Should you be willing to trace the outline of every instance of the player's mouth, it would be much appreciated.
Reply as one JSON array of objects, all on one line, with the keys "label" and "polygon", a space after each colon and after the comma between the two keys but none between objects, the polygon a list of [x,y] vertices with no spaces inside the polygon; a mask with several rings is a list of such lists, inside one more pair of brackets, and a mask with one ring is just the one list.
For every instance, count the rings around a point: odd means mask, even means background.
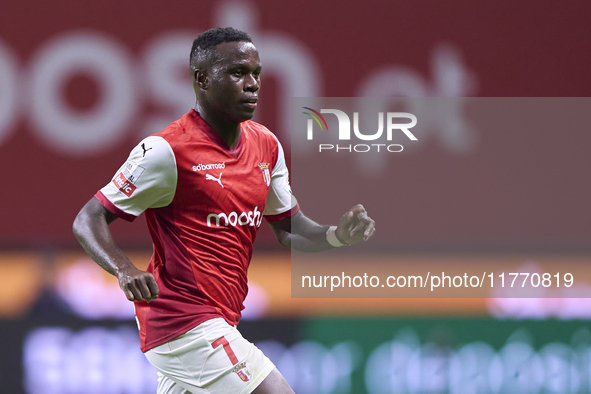
[{"label": "player's mouth", "polygon": [[250,99],[243,100],[243,104],[250,108],[254,109],[258,106],[257,105],[258,98],[248,98]]}]

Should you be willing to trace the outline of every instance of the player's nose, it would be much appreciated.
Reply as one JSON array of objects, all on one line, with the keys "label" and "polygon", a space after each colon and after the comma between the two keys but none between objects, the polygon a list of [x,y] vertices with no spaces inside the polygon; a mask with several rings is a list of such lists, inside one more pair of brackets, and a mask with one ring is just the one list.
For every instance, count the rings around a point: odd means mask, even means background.
[{"label": "player's nose", "polygon": [[260,88],[260,82],[254,75],[250,74],[246,77],[244,84],[244,87],[245,91],[255,92],[256,91]]}]

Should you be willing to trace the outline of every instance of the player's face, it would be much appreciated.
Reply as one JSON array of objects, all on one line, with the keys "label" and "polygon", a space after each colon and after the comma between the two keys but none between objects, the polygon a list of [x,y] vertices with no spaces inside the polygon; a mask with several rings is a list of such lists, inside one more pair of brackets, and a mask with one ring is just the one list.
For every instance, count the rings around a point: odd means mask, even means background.
[{"label": "player's face", "polygon": [[210,69],[210,81],[207,96],[207,100],[211,108],[217,114],[228,120],[238,123],[252,118],[257,106],[260,83],[261,64],[258,52],[252,43],[244,42],[228,42],[217,45],[218,57]]}]

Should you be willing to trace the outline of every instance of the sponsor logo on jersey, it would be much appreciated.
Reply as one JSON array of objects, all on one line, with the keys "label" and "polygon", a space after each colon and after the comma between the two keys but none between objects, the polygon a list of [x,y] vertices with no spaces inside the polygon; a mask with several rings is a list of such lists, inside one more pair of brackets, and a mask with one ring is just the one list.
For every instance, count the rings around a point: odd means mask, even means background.
[{"label": "sponsor logo on jersey", "polygon": [[269,169],[269,163],[261,163],[258,165],[262,172],[263,176],[266,186],[270,186],[271,181],[271,177]]},{"label": "sponsor logo on jersey", "polygon": [[258,209],[258,207],[255,207],[254,211],[244,212],[240,213],[232,212],[228,214],[224,213],[214,214],[216,213],[210,213],[207,217],[207,226],[210,227],[214,226],[219,227],[220,225],[225,226],[232,226],[234,227],[238,225],[243,226],[247,225],[252,226],[260,227],[262,220],[262,213]]},{"label": "sponsor logo on jersey", "polygon": [[192,167],[193,171],[201,171],[217,169],[224,169],[225,167],[225,162],[221,162],[223,163],[216,163],[206,164],[200,163]]},{"label": "sponsor logo on jersey", "polygon": [[246,365],[246,361],[238,364],[234,367],[232,371],[237,374],[240,379],[245,382],[248,382],[252,376],[251,372],[250,371]]},{"label": "sponsor logo on jersey", "polygon": [[206,174],[206,180],[211,180],[217,182],[223,189],[224,187],[221,181],[221,179],[222,173],[221,172],[217,178],[212,175],[208,174]]},{"label": "sponsor logo on jersey", "polygon": [[142,167],[133,162],[128,161],[124,165],[122,171],[123,175],[127,178],[128,181],[135,184],[139,179],[145,169]]},{"label": "sponsor logo on jersey", "polygon": [[136,186],[131,183],[122,172],[120,172],[114,177],[113,181],[112,181],[119,191],[120,191],[128,197],[132,197],[131,196],[136,189]]}]

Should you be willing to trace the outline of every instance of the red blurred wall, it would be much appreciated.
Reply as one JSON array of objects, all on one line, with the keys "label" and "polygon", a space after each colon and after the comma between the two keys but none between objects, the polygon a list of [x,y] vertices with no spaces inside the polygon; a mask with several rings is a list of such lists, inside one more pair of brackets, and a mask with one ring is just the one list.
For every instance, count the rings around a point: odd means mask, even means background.
[{"label": "red blurred wall", "polygon": [[[275,131],[290,153],[285,109],[291,96],[357,97],[370,91],[371,82],[382,72],[391,72],[401,77],[391,95],[466,96],[590,96],[591,38],[588,27],[591,4],[582,2],[552,2],[378,1],[370,3],[346,1],[273,1],[197,2],[191,1],[75,2],[69,1],[29,2],[2,0],[0,14],[0,246],[76,244],[69,228],[78,209],[112,177],[132,147],[144,136],[175,119],[194,105],[186,66],[192,37],[216,25],[233,25],[251,32],[263,61],[263,97],[257,119]],[[144,245],[148,243],[142,219],[131,225],[115,224],[117,238],[124,243]],[[452,155],[432,147],[417,152],[422,163],[436,165],[441,155],[450,155],[460,168],[478,163],[477,155]],[[590,190],[568,196],[574,210],[584,206]],[[405,199],[418,205],[424,196],[420,189],[404,189]],[[558,166],[572,158],[571,150],[550,152]],[[276,243],[267,228],[259,236],[262,246]],[[451,191],[461,197],[464,183],[450,185]],[[567,245],[584,243],[584,237],[558,241]],[[521,165],[513,154],[507,168]],[[589,231],[583,222],[578,224],[581,231]],[[549,149],[551,139],[539,149]],[[86,127],[85,118],[95,123]]]}]

